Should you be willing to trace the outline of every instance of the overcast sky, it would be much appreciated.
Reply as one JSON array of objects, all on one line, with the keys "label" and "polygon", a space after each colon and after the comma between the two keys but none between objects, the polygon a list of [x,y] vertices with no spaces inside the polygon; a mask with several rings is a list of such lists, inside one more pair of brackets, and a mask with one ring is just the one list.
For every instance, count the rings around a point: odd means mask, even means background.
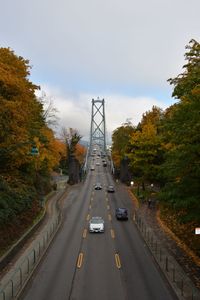
[{"label": "overcast sky", "polygon": [[54,99],[54,105],[59,111],[58,116],[60,117],[59,126],[72,127],[77,129],[85,137],[89,136],[91,112],[91,99],[99,97],[105,99],[106,123],[109,136],[114,129],[130,118],[134,126],[139,122],[143,113],[151,109],[154,104],[164,109],[174,103],[174,99],[171,98],[172,88],[167,81],[168,78],[176,76],[181,73],[184,62],[185,47],[193,37],[200,42],[200,0],[72,0],[0,0],[0,35],[1,47],[9,47],[14,50],[16,54],[30,60],[32,67],[30,79],[42,89],[46,94]]}]

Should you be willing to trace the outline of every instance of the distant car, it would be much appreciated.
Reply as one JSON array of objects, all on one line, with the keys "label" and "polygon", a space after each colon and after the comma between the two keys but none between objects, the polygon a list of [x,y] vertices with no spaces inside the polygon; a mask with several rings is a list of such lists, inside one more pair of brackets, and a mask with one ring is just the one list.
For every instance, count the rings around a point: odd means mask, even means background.
[{"label": "distant car", "polygon": [[117,220],[128,220],[128,210],[125,208],[116,208],[116,216]]},{"label": "distant car", "polygon": [[95,190],[101,190],[102,189],[102,185],[100,183],[96,183],[95,188]]},{"label": "distant car", "polygon": [[103,166],[106,167],[107,165],[106,161],[105,163],[104,161]]},{"label": "distant car", "polygon": [[95,170],[95,167],[92,165],[91,164],[90,170],[93,171]]},{"label": "distant car", "polygon": [[107,192],[112,193],[116,192],[115,191],[113,186],[111,185],[109,185],[107,189]]},{"label": "distant car", "polygon": [[102,217],[101,217],[95,216],[97,217],[92,217],[89,222],[89,232],[93,233],[91,232],[99,233],[104,232],[104,221]]},{"label": "distant car", "polygon": [[95,163],[97,164],[95,165],[100,166],[100,163],[98,162]]}]

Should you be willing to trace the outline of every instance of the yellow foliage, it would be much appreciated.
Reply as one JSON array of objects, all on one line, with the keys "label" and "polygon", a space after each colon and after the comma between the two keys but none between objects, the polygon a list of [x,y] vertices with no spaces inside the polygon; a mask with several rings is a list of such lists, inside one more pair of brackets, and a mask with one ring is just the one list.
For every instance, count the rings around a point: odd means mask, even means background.
[{"label": "yellow foliage", "polygon": [[34,140],[39,151],[38,162],[38,168],[40,168],[40,167],[45,160],[46,164],[46,165],[49,171],[52,171],[54,167],[58,165],[61,158],[61,156],[66,155],[65,145],[59,141],[55,139],[54,135],[52,130],[47,127],[43,127],[41,130],[41,133],[45,142],[43,143],[36,137],[35,136]]},{"label": "yellow foliage", "polygon": [[115,151],[113,151],[112,154],[112,158],[114,163],[116,167],[119,167],[120,166],[121,156],[120,154]]},{"label": "yellow foliage", "polygon": [[82,164],[84,160],[86,153],[86,149],[83,145],[79,144],[76,145],[75,156],[78,160],[80,164]]}]

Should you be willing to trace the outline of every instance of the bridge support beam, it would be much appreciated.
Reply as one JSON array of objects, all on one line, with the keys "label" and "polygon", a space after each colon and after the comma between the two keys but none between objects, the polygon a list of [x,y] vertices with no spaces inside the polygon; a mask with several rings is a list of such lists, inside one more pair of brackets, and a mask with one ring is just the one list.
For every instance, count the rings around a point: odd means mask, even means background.
[{"label": "bridge support beam", "polygon": [[102,152],[106,153],[106,135],[105,116],[105,105],[104,107],[105,102],[104,99],[100,100],[98,96],[97,100],[92,99],[92,108],[91,119],[90,138],[90,154],[92,154],[93,150],[97,147]]}]

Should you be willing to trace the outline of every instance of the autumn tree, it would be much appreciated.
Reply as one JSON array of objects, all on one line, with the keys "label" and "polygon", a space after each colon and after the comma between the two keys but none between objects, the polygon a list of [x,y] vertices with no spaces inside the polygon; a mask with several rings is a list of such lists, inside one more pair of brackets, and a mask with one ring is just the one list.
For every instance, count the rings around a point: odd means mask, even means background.
[{"label": "autumn tree", "polygon": [[161,138],[159,132],[160,121],[162,118],[163,113],[161,109],[154,106],[151,111],[146,112],[143,116],[141,121],[138,125],[136,130],[132,134],[129,140],[128,152],[128,156],[130,160],[130,166],[135,179],[142,183],[144,189],[145,182],[160,183],[159,172],[160,165],[163,163],[163,156],[164,150],[162,146]]},{"label": "autumn tree", "polygon": [[[47,120],[49,116],[45,111],[42,102],[38,100],[35,94],[39,87],[33,84],[29,79],[30,69],[29,61],[17,55],[10,48],[0,48],[0,225],[15,219],[23,212],[28,209],[39,206],[38,198],[50,190],[50,176],[51,172],[59,163],[61,155],[58,149],[58,144],[55,139],[53,131],[49,128]],[[33,155],[32,148],[37,149],[37,155]]]},{"label": "autumn tree", "polygon": [[54,106],[54,102],[52,97],[51,96],[47,96],[45,92],[43,91],[40,97],[38,97],[38,101],[42,104],[43,108],[43,117],[46,122],[47,126],[53,128],[57,127],[58,123],[58,117],[57,115],[58,111],[56,107]]},{"label": "autumn tree", "polygon": [[114,163],[115,171],[115,176],[119,178],[122,182],[129,183],[131,179],[131,176],[129,168],[129,163],[127,153],[127,148],[129,141],[131,133],[134,132],[134,128],[130,122],[127,122],[115,130],[112,135],[112,158]]},{"label": "autumn tree", "polygon": [[177,103],[172,106],[166,112],[163,125],[163,136],[168,149],[166,156],[166,161],[163,167],[163,173],[165,177],[166,184],[162,196],[162,197],[178,209],[185,209],[185,219],[199,219],[200,213],[200,203],[199,199],[200,191],[200,134],[199,136],[200,128],[200,44],[193,39],[186,47],[187,51],[185,55],[186,63],[183,67],[184,72],[173,79],[169,79],[170,84],[174,86],[173,96],[177,99]]},{"label": "autumn tree", "polygon": [[134,132],[134,127],[130,124],[125,124],[115,129],[112,135],[112,158],[114,162],[115,166],[115,167],[119,168],[121,160],[126,156],[127,152],[127,148],[131,134]]},{"label": "autumn tree", "polygon": [[69,183],[73,184],[78,182],[79,180],[80,174],[80,163],[76,156],[78,156],[77,150],[78,144],[81,138],[81,136],[76,129],[71,128],[67,129],[68,128],[62,128],[62,132],[61,134],[64,141],[66,145],[67,161],[68,172],[69,178]]},{"label": "autumn tree", "polygon": [[29,154],[32,146],[33,138],[39,134],[39,130],[44,124],[44,120],[42,114],[42,105],[37,100],[34,93],[39,87],[31,83],[28,79],[30,69],[29,62],[21,57],[16,56],[9,48],[0,48],[0,150],[1,154],[0,156],[1,168],[7,170],[9,169],[18,168],[29,161]]},{"label": "autumn tree", "polygon": [[78,143],[75,148],[75,156],[78,161],[79,161],[80,165],[82,165],[84,163],[86,154],[86,147],[82,145],[79,143]]}]

